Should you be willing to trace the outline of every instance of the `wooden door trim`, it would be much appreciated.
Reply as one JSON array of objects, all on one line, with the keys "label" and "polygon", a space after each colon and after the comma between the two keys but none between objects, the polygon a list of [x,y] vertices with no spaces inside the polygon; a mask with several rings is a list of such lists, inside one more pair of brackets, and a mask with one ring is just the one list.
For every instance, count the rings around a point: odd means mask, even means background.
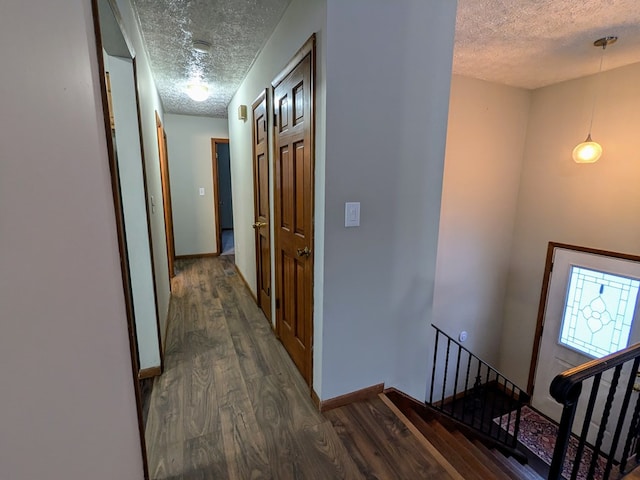
[{"label": "wooden door trim", "polygon": [[[310,110],[309,114],[310,128],[310,170],[312,174],[311,189],[311,218],[310,249],[315,252],[315,117],[316,47],[316,34],[314,33],[294,55],[284,68],[274,79],[271,84],[271,99],[275,98],[275,90],[282,82],[304,59],[308,54],[310,58]],[[310,303],[311,312],[310,325],[310,344],[307,350],[308,360],[307,378],[309,378],[309,385],[310,393],[313,393],[313,369],[314,323],[314,296],[315,254],[309,259],[311,268]],[[276,172],[277,152],[277,125],[273,121],[271,127],[274,139],[272,149],[273,172]],[[282,327],[277,303],[279,298],[276,294],[276,335],[280,337]],[[280,237],[279,228],[274,226],[274,246],[273,251],[278,251],[280,244]],[[277,277],[278,264],[276,266],[276,281],[274,291],[279,288]],[[275,100],[270,108],[275,109]],[[277,198],[274,184],[274,195],[277,201]],[[270,112],[274,117],[276,112]],[[279,205],[275,205],[276,212]]]},{"label": "wooden door trim", "polygon": [[220,226],[219,201],[219,171],[217,153],[217,145],[220,143],[224,143],[229,144],[229,139],[217,138],[211,138],[212,164],[213,197],[214,207],[214,223],[216,239],[216,246],[215,255],[220,255],[222,252],[222,232]]},{"label": "wooden door trim", "polygon": [[608,257],[636,262],[640,263],[640,256],[574,245],[555,242],[549,242],[547,250],[545,267],[538,310],[529,374],[527,386],[527,393],[532,397],[534,387],[536,371],[544,324],[549,285],[553,268],[553,257],[555,249],[562,249]]},{"label": "wooden door trim", "polygon": [[[124,225],[124,211],[120,194],[121,190],[109,111],[106,79],[104,74],[106,71],[103,53],[102,29],[100,23],[98,0],[92,0],[91,3],[98,64],[98,73],[101,95],[107,152],[109,166],[116,231],[119,252],[121,276],[124,298],[131,365],[131,376],[133,383],[136,406],[137,420],[144,479],[149,479],[148,461],[145,437],[145,428],[142,411],[142,395],[138,377],[140,369],[138,348],[134,320],[133,297],[130,276],[130,267],[127,255],[126,240]],[[132,60],[135,59],[135,54],[126,35],[121,16],[115,0],[107,0],[130,51]],[[138,99],[136,82],[136,101]]]},{"label": "wooden door trim", "polygon": [[174,269],[175,253],[175,249],[173,225],[171,196],[170,179],[170,175],[166,134],[158,113],[156,110],[155,114],[159,156],[162,191],[163,209],[164,217],[169,276],[169,285],[171,290],[171,280],[175,275]]}]

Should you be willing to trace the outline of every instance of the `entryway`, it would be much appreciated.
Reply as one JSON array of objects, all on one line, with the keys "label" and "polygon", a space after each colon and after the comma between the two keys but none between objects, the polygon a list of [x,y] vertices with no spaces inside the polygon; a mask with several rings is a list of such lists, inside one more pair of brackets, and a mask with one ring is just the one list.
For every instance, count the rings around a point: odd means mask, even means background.
[{"label": "entryway", "polygon": [[215,223],[217,252],[221,255],[229,255],[234,253],[233,209],[232,198],[231,167],[230,163],[229,144],[228,139],[218,139],[214,138],[212,141],[212,155],[214,194]]},{"label": "entryway", "polygon": [[[640,341],[640,332],[637,307],[640,284],[640,257],[569,245],[550,243],[548,252],[530,380],[533,389],[532,406],[559,423],[563,407],[549,395],[549,387],[555,376],[567,370],[595,359],[614,353]],[[612,380],[612,372],[607,372],[600,380],[600,393],[593,403],[588,441],[594,444]],[[588,410],[588,395],[583,395],[577,408],[574,426],[582,425]],[[623,369],[620,379],[616,379],[619,389],[623,389],[627,382],[629,368]],[[618,395],[612,406],[612,416],[619,415],[622,395]],[[603,444],[607,449],[614,433],[607,428],[604,432]],[[584,391],[591,391],[592,379],[585,382]]]}]

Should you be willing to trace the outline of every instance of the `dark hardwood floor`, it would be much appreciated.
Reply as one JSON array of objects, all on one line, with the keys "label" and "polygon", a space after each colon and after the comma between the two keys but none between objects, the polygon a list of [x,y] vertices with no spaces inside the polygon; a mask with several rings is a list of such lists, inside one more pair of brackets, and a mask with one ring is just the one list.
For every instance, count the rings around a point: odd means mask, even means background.
[{"label": "dark hardwood floor", "polygon": [[388,479],[450,478],[384,403],[377,399],[340,408],[327,413],[328,418],[319,413],[311,402],[308,388],[234,269],[234,256],[177,261],[177,275],[174,279],[165,355],[165,373],[154,380],[145,434],[151,479],[191,480],[200,479]]}]

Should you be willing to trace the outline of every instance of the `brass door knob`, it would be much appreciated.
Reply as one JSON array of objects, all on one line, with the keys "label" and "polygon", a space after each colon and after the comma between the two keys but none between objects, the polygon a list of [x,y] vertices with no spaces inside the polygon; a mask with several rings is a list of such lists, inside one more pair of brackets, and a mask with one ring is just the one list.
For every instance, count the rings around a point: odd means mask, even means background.
[{"label": "brass door knob", "polygon": [[262,227],[267,226],[267,223],[258,221],[254,223],[253,222],[252,226],[254,229]]},{"label": "brass door knob", "polygon": [[300,257],[304,256],[305,257],[309,257],[311,253],[311,251],[308,246],[305,246],[304,249],[297,248],[297,255]]}]

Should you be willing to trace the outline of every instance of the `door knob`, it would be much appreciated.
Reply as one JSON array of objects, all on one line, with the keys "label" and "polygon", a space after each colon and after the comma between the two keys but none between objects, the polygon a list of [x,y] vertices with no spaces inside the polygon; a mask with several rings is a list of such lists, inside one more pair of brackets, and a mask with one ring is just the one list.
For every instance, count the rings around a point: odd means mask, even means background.
[{"label": "door knob", "polygon": [[304,249],[297,248],[297,255],[300,257],[304,256],[305,257],[309,257],[311,252],[311,250],[307,247],[309,246],[305,246]]},{"label": "door knob", "polygon": [[253,222],[252,226],[254,229],[262,227],[267,226],[267,223],[258,221],[254,223]]}]

